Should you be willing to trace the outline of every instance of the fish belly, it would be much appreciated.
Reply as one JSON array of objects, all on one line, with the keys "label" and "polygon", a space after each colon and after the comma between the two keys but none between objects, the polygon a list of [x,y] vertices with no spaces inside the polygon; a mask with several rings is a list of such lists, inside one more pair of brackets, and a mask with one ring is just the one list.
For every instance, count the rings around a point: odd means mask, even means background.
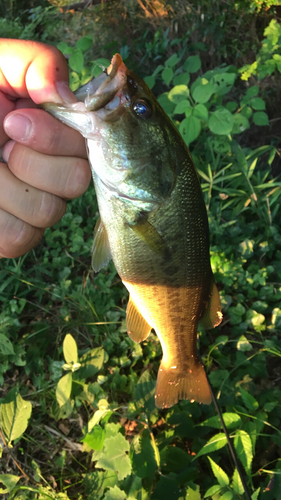
[{"label": "fish belly", "polygon": [[155,396],[156,406],[160,408],[166,408],[172,406],[182,399],[187,399],[207,404],[211,403],[211,394],[204,368],[198,357],[196,345],[198,322],[202,308],[203,292],[201,288],[178,288],[174,287],[137,285],[133,283],[124,282],[135,305],[149,324],[156,332],[161,344],[163,355],[158,374]]}]

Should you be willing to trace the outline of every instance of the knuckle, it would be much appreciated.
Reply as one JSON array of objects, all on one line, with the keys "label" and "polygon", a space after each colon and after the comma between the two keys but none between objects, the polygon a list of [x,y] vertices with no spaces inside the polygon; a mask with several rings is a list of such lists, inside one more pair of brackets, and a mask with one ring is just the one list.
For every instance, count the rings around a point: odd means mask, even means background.
[{"label": "knuckle", "polygon": [[90,169],[89,164],[86,160],[80,158],[72,159],[73,163],[71,169],[69,169],[67,178],[65,184],[65,196],[68,198],[75,198],[83,194],[86,190],[89,185],[91,178],[91,173]]},{"label": "knuckle", "polygon": [[[61,123],[56,120],[54,120],[54,124],[53,124],[52,128],[48,128],[45,132],[44,136],[41,139],[42,142],[41,145],[42,150],[46,153],[49,154],[55,153],[60,150],[62,138],[61,133]],[[44,140],[44,145],[43,143]]]},{"label": "knuckle", "polygon": [[58,222],[65,212],[66,208],[66,203],[60,198],[54,195],[42,191],[41,197],[40,204],[38,211],[34,206],[34,218],[36,222],[34,225],[40,228],[45,228],[49,227]]},{"label": "knuckle", "polygon": [[22,255],[38,244],[41,239],[43,235],[44,231],[37,229],[33,227],[21,220],[17,219],[12,216],[8,216],[6,222],[6,223],[1,232],[0,247],[0,253],[5,257],[10,258],[14,258],[18,257]]}]

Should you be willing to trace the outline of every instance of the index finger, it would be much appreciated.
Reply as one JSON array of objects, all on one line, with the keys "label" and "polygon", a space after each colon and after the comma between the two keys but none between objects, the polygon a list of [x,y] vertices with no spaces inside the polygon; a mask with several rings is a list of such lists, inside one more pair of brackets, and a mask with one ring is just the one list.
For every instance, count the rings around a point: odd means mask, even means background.
[{"label": "index finger", "polygon": [[63,55],[59,50],[54,47],[39,42],[20,40],[0,39],[0,91],[14,98],[26,98],[30,97],[35,103],[39,104],[43,102],[63,102],[57,87],[57,82],[68,82],[68,67]]}]

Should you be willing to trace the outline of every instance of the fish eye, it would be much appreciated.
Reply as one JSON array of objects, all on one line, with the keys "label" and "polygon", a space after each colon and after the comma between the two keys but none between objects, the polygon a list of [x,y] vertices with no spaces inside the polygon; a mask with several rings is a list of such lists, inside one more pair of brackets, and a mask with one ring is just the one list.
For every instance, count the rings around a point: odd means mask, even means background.
[{"label": "fish eye", "polygon": [[152,109],[151,104],[147,101],[143,99],[139,99],[134,102],[132,107],[134,112],[137,116],[141,118],[146,119],[150,118],[150,117],[152,113]]}]

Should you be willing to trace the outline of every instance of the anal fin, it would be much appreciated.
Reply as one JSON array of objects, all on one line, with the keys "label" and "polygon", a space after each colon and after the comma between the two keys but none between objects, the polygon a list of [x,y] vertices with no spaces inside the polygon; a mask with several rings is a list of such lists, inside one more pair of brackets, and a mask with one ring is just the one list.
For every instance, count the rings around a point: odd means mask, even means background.
[{"label": "anal fin", "polygon": [[209,302],[207,308],[202,317],[200,321],[203,327],[207,329],[213,328],[217,326],[221,323],[223,316],[221,310],[219,294],[217,287],[213,280],[211,287]]},{"label": "anal fin", "polygon": [[136,306],[131,297],[130,296],[127,308],[126,315],[126,319],[127,331],[130,338],[135,342],[139,343],[147,338],[151,330],[151,327],[143,317]]},{"label": "anal fin", "polygon": [[94,234],[94,238],[92,248],[92,267],[96,273],[97,272],[100,271],[101,268],[105,266],[109,263],[111,259],[111,254],[107,234],[105,227],[100,217],[99,217],[96,224]]}]

